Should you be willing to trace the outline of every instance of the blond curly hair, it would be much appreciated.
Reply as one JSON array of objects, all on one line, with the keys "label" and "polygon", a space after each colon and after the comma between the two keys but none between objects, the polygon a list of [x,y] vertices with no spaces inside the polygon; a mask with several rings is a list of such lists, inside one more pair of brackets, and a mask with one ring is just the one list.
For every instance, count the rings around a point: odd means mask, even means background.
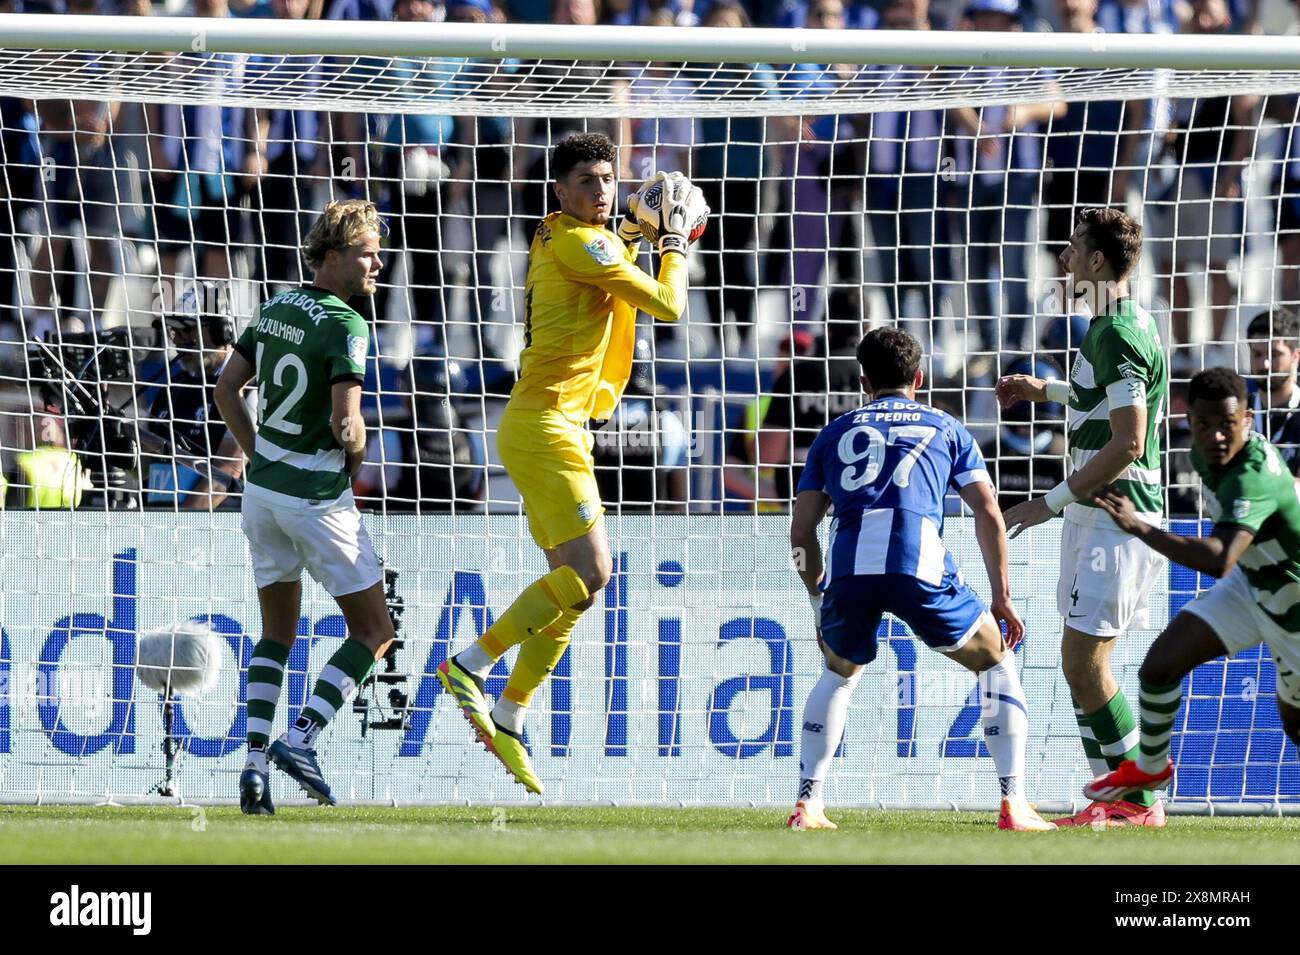
[{"label": "blond curly hair", "polygon": [[305,237],[302,248],[303,258],[312,269],[318,269],[323,265],[327,251],[345,249],[359,241],[364,234],[371,231],[378,232],[382,236],[387,232],[374,202],[361,199],[352,199],[343,201],[330,201]]}]

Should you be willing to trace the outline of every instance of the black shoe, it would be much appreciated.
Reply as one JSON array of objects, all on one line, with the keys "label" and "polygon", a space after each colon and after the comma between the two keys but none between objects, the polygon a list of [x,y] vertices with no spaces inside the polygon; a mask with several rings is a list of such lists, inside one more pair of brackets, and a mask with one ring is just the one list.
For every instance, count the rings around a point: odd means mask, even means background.
[{"label": "black shoe", "polygon": [[242,813],[250,815],[274,815],[275,811],[270,792],[268,775],[252,768],[247,768],[242,773],[239,780],[240,806]]}]

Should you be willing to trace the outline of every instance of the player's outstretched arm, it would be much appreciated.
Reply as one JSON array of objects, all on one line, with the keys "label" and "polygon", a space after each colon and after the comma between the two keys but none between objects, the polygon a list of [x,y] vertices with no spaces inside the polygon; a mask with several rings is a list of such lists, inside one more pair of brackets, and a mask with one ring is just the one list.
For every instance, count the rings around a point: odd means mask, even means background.
[{"label": "player's outstretched arm", "polygon": [[790,534],[793,562],[810,596],[819,596],[819,588],[825,569],[823,555],[817,529],[829,509],[832,500],[820,490],[803,490],[797,494],[794,504]]},{"label": "player's outstretched arm", "polygon": [[1254,538],[1254,533],[1250,528],[1230,523],[1216,523],[1210,536],[1203,538],[1190,538],[1169,533],[1140,519],[1131,500],[1113,487],[1107,485],[1091,497],[1102,510],[1106,511],[1119,529],[1137,538],[1154,550],[1175,562],[1198,572],[1220,579],[1228,574]]},{"label": "player's outstretched arm", "polygon": [[995,394],[1002,407],[1007,408],[1021,401],[1041,402],[1053,400],[1065,403],[1069,397],[1069,384],[1058,381],[1048,381],[1033,376],[1019,374],[1000,377],[995,385]]},{"label": "player's outstretched arm", "polygon": [[665,255],[660,260],[658,279],[649,275],[615,250],[606,233],[594,228],[580,229],[556,238],[553,247],[561,274],[571,280],[595,286],[644,312],[662,320],[675,321],[684,313],[687,297],[687,262],[683,255]]},{"label": "player's outstretched arm", "polygon": [[1147,408],[1143,403],[1113,409],[1110,413],[1111,438],[1090,460],[1045,495],[1016,505],[1006,512],[1005,518],[1012,540],[1028,528],[1043,523],[1061,512],[1068,504],[1089,496],[1097,489],[1118,479],[1144,453],[1147,422]]},{"label": "player's outstretched arm", "polygon": [[623,262],[614,269],[596,277],[592,283],[623,301],[660,320],[678,321],[684,312],[687,298],[687,263],[683,256],[666,256],[661,259],[657,278],[650,276],[633,263]]},{"label": "player's outstretched arm", "polygon": [[1013,647],[1024,637],[1024,625],[1012,603],[1009,579],[1008,547],[1004,523],[991,484],[981,481],[966,484],[960,491],[960,497],[971,510],[975,521],[976,535],[990,584],[991,596],[990,611],[998,622],[1006,625],[1008,646]]},{"label": "player's outstretched arm", "polygon": [[247,406],[242,397],[243,390],[256,373],[254,365],[238,350],[233,350],[214,387],[214,400],[224,422],[245,456],[251,458],[255,450],[256,428]]}]

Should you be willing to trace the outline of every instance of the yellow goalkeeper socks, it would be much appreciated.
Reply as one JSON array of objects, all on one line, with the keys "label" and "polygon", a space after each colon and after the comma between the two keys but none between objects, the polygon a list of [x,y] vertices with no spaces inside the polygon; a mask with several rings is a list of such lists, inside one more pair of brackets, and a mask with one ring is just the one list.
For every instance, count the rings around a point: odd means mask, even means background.
[{"label": "yellow goalkeeper socks", "polygon": [[[589,599],[588,589],[580,577],[571,567],[562,566],[536,581],[522,592],[519,596],[480,639],[476,645],[494,660],[503,656],[509,647],[522,643],[552,627],[575,605]],[[565,637],[573,629],[570,623]]]},{"label": "yellow goalkeeper socks", "polygon": [[571,635],[583,611],[565,609],[551,626],[524,642],[501,698],[525,708],[530,704],[533,696],[540,685],[552,671],[569,645]]}]

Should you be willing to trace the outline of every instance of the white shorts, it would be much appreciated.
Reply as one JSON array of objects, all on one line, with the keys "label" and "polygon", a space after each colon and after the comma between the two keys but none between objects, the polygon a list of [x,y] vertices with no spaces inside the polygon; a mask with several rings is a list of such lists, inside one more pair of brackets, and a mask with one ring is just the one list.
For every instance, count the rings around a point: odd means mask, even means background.
[{"label": "white shorts", "polygon": [[1057,593],[1058,612],[1064,617],[1066,626],[1083,633],[1103,638],[1115,637],[1130,629],[1147,627],[1147,605],[1149,593],[1167,566],[1166,559],[1135,538],[1111,526],[1090,526],[1066,519],[1062,525],[1060,568]]},{"label": "white shorts", "polygon": [[242,526],[248,541],[256,585],[259,589],[275,583],[299,581],[305,568],[331,596],[338,597],[368,589],[384,578],[371,541],[349,492],[340,500],[312,505],[304,499],[299,506],[268,503],[254,493],[245,494],[242,504]]},{"label": "white shorts", "polygon": [[1277,695],[1284,703],[1300,709],[1300,635],[1283,630],[1259,605],[1240,566],[1236,566],[1227,576],[1186,605],[1183,610],[1199,617],[1207,623],[1222,642],[1230,657],[1259,644],[1262,640],[1271,652],[1277,668]]}]

